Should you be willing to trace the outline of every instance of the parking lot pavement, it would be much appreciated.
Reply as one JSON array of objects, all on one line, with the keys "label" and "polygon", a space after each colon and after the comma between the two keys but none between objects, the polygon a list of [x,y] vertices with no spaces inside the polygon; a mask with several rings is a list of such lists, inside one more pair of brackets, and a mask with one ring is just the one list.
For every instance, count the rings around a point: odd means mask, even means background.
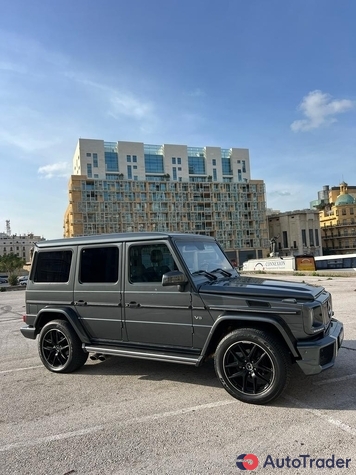
[{"label": "parking lot pavement", "polygon": [[[240,472],[235,459],[253,453],[258,459],[257,473],[319,473],[323,464],[328,473],[356,473],[356,467],[356,357],[356,332],[354,312],[356,293],[356,277],[331,278],[314,276],[307,277],[285,276],[287,280],[305,281],[324,286],[332,292],[335,316],[345,323],[345,339],[334,367],[314,377],[306,377],[294,366],[291,383],[282,397],[268,406],[246,405],[230,397],[217,381],[212,364],[197,368],[188,366],[113,357],[103,362],[90,361],[78,372],[65,375],[49,373],[41,364],[37,352],[37,342],[24,339],[19,331],[24,310],[24,292],[0,292],[0,402],[0,447],[1,475],[84,474],[94,475],[103,474],[235,474]],[[344,468],[336,468],[337,459],[344,460]],[[283,463],[284,470],[278,468]]]}]

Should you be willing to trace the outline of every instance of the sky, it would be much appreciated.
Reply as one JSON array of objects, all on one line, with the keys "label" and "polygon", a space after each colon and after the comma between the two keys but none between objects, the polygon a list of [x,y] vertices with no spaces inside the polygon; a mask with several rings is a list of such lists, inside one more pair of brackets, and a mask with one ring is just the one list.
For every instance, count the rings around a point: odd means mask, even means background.
[{"label": "sky", "polygon": [[68,204],[68,184],[74,151],[79,138],[143,142],[150,144],[185,144],[198,147],[210,146],[248,148],[250,153],[251,178],[265,180],[267,207],[284,211],[308,208],[324,185],[337,186],[343,180],[356,187],[356,2],[349,0],[218,0],[30,0],[0,0],[0,138],[1,180],[0,233],[6,231],[6,220],[10,220],[12,234],[34,233],[49,239],[62,237],[64,213]]}]

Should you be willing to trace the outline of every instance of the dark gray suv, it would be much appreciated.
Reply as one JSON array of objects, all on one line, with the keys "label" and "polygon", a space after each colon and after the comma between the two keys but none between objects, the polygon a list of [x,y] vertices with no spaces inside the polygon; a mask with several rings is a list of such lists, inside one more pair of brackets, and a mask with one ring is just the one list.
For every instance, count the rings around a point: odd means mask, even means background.
[{"label": "dark gray suv", "polygon": [[45,367],[54,372],[71,372],[83,366],[90,352],[98,359],[113,355],[172,362],[199,366],[209,358],[214,358],[216,373],[223,386],[232,396],[247,403],[264,404],[280,395],[288,383],[291,364],[296,362],[306,374],[316,374],[332,366],[343,340],[343,324],[333,318],[331,296],[323,287],[239,275],[214,238],[200,235],[166,233],[126,233],[44,241],[36,244],[26,291],[26,325],[20,330],[25,337],[38,340],[39,355]]}]

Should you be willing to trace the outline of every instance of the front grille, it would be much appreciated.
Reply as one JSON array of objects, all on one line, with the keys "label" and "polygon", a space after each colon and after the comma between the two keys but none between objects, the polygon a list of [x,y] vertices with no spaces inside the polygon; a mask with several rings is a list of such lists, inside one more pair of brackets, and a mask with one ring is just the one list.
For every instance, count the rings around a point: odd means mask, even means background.
[{"label": "front grille", "polygon": [[326,327],[330,323],[332,316],[332,308],[330,296],[323,302],[322,307],[322,320]]}]

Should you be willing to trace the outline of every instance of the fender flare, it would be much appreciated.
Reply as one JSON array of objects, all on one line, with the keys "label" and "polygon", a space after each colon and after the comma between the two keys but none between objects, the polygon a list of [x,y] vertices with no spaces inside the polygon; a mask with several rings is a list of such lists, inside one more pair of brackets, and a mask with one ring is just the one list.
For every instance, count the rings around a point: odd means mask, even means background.
[{"label": "fender flare", "polygon": [[[82,343],[88,343],[86,344],[92,343],[90,339],[79,320],[77,313],[70,307],[63,307],[59,308],[53,307],[48,307],[48,306],[41,309],[37,315],[34,324],[36,331],[40,326],[40,322],[43,314],[47,314],[52,313],[58,316],[62,315],[70,324],[78,336]],[[57,318],[53,318],[54,321]]]},{"label": "fender flare", "polygon": [[223,314],[216,320],[210,330],[209,334],[202,350],[201,355],[204,359],[209,345],[219,325],[226,321],[246,322],[246,327],[252,328],[256,322],[265,323],[274,326],[285,342],[293,357],[300,358],[300,356],[296,348],[292,343],[297,340],[291,333],[288,327],[281,318],[276,315],[272,318],[258,314],[244,314],[240,315],[232,314]]}]

